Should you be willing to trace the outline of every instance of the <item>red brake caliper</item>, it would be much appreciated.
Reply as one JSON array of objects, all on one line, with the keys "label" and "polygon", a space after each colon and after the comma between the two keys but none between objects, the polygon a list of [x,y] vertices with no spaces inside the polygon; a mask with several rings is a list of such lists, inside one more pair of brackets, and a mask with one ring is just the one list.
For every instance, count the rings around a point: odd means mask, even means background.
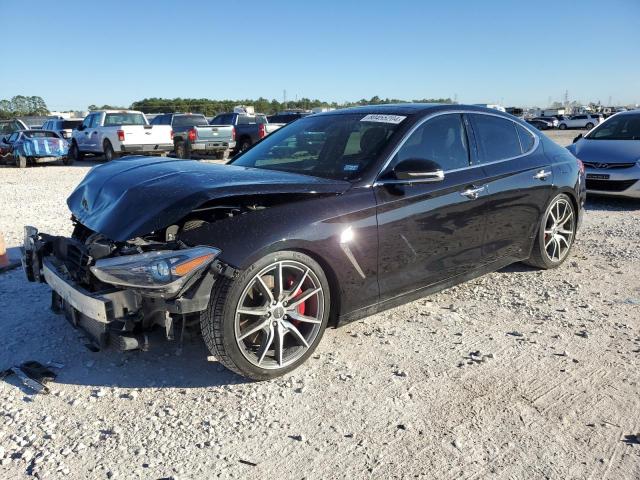
[{"label": "red brake caliper", "polygon": [[[304,315],[305,311],[305,303],[307,302],[302,302],[296,308],[299,314]],[[287,280],[287,288],[291,288],[294,284],[294,279],[295,278],[291,277]],[[294,298],[300,294],[302,293],[302,289],[298,287],[298,289],[294,294]],[[294,320],[290,320],[296,325],[300,322],[298,321]]]}]

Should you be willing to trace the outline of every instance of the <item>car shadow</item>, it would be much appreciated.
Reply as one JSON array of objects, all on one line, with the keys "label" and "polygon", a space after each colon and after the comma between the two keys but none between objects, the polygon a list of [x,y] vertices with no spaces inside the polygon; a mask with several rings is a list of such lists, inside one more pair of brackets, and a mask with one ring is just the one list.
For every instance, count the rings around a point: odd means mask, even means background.
[{"label": "car shadow", "polygon": [[640,210],[640,199],[604,196],[589,194],[587,198],[586,207],[587,213],[589,210],[604,211],[619,211]]},{"label": "car shadow", "polygon": [[[160,331],[153,331],[149,336],[150,347],[148,351],[137,351],[122,352],[109,348],[95,352],[91,351],[89,343],[85,345],[89,358],[80,363],[65,366],[59,370],[56,383],[88,386],[96,388],[103,387],[130,388],[191,388],[214,387],[247,383],[248,380],[226,369],[217,361],[213,360],[200,336],[194,332],[187,336],[181,348],[178,341],[168,342]],[[81,345],[86,338],[77,330],[78,341]]]}]

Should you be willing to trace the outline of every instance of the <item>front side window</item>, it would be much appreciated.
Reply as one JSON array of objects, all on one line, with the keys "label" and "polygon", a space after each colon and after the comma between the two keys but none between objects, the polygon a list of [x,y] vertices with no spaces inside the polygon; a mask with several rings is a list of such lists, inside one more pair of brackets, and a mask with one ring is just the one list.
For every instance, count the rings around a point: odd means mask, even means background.
[{"label": "front side window", "polygon": [[83,120],[82,125],[85,128],[89,128],[95,116],[95,114],[90,114]]},{"label": "front side window", "polygon": [[513,121],[493,115],[475,114],[471,114],[475,136],[482,154],[481,161],[485,163],[516,157],[522,154],[522,149],[516,125]]},{"label": "front side window", "polygon": [[399,124],[376,121],[369,121],[365,114],[337,114],[303,118],[286,126],[271,134],[254,147],[231,162],[233,165],[284,171],[340,180],[353,180],[359,177],[363,171],[372,165],[397,129]]},{"label": "front side window", "polygon": [[392,161],[393,164],[408,159],[424,159],[436,162],[446,171],[469,167],[469,152],[465,128],[460,114],[445,114],[430,119],[415,130],[405,142]]},{"label": "front side window", "polygon": [[100,113],[96,113],[97,114],[94,114],[92,120],[91,118],[90,128],[94,128],[100,126],[101,115]]}]

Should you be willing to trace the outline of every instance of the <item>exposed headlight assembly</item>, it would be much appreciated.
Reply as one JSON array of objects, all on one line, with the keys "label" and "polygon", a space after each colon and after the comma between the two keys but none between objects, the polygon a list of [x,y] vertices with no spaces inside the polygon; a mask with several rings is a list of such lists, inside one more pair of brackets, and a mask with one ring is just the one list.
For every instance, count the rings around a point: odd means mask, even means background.
[{"label": "exposed headlight assembly", "polygon": [[119,286],[144,289],[150,289],[163,294],[172,294],[178,292],[194,274],[203,270],[219,255],[220,250],[212,247],[196,247],[182,250],[169,250],[154,251],[133,255],[128,255],[98,260],[91,270],[100,281]]}]

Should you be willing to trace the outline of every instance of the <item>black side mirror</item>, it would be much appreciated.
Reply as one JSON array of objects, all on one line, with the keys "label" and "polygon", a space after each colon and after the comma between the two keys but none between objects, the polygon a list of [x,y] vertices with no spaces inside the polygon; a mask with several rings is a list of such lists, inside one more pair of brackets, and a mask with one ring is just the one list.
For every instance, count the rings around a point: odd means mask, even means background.
[{"label": "black side mirror", "polygon": [[423,183],[430,182],[438,182],[444,179],[444,172],[441,166],[437,163],[427,159],[415,158],[411,158],[400,161],[393,169],[393,176],[398,180],[402,180],[410,182],[419,182]]},{"label": "black side mirror", "polygon": [[575,143],[581,139],[582,137],[583,139],[583,134],[580,134],[573,139],[573,143]]}]

